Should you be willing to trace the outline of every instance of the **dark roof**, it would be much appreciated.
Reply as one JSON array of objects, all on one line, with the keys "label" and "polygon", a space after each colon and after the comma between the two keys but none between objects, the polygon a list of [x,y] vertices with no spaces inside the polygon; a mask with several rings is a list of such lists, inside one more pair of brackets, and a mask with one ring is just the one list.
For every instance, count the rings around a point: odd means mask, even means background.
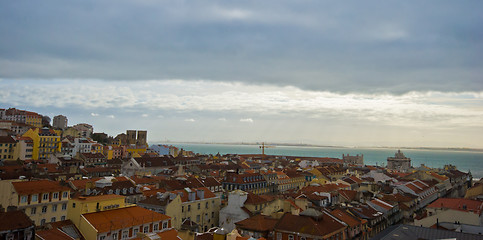
[{"label": "dark roof", "polygon": [[150,167],[160,167],[173,166],[175,165],[171,159],[172,158],[164,156],[162,157],[146,157],[134,158],[136,162],[140,164],[141,166]]},{"label": "dark roof", "polygon": [[0,143],[16,143],[15,139],[14,139],[10,136],[0,136]]},{"label": "dark roof", "polygon": [[12,212],[8,212],[0,213],[0,231],[6,231],[10,230],[21,229],[29,227],[34,226],[34,224],[31,220],[24,212],[20,211],[10,211]]},{"label": "dark roof", "polygon": [[285,213],[275,226],[274,229],[277,230],[290,231],[288,232],[300,233],[315,236],[324,236],[338,232],[344,229],[346,226],[337,220],[333,217],[325,213],[324,212],[320,218],[315,218],[307,216],[303,216],[293,215],[289,213]]},{"label": "dark roof", "polygon": [[470,240],[483,239],[482,235],[471,234],[437,229],[421,227],[401,224],[402,225],[395,225],[389,227],[372,238],[372,240],[396,240],[403,239],[407,240],[432,239],[448,239],[452,238],[460,240]]},{"label": "dark roof", "polygon": [[273,231],[273,229],[278,220],[270,217],[259,214],[259,215],[254,216],[235,223],[237,227],[242,229],[260,232],[271,231]]}]

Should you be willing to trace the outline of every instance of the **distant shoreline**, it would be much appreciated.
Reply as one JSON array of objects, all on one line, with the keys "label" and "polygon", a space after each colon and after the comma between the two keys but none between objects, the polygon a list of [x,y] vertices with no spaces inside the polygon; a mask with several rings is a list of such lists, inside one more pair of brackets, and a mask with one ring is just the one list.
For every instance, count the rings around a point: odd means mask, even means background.
[{"label": "distant shoreline", "polygon": [[[267,146],[272,146],[295,147],[306,147],[325,148],[358,149],[398,149],[421,150],[448,151],[454,151],[477,152],[483,152],[483,149],[477,148],[464,148],[450,147],[446,148],[442,147],[402,147],[380,146],[348,146],[326,145],[306,144],[284,143],[279,143],[265,142],[264,144]],[[168,145],[173,144],[188,144],[221,145],[235,145],[248,146],[258,146],[263,144],[260,142],[197,142],[159,141],[153,141],[152,144],[164,144]]]}]

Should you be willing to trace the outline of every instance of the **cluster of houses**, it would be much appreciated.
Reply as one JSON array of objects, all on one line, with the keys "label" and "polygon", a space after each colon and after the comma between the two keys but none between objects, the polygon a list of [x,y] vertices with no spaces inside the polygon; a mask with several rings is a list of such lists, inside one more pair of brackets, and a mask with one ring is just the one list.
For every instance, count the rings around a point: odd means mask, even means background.
[{"label": "cluster of houses", "polygon": [[[115,138],[98,138],[103,134],[88,133],[79,135],[62,132],[62,129],[37,127],[29,128],[23,135],[0,136],[1,147],[16,157],[1,158],[0,169],[0,239],[125,239],[250,240],[381,239],[386,236],[403,235],[409,239],[440,238],[479,239],[483,231],[483,181],[473,183],[471,173],[462,172],[450,165],[438,170],[424,166],[412,167],[409,159],[400,151],[388,159],[388,168],[364,165],[363,156],[343,155],[339,158],[280,156],[253,154],[202,155],[165,145],[147,145],[146,132],[129,130]],[[32,140],[31,153],[39,157],[19,159],[18,154],[23,146],[19,139]]]}]

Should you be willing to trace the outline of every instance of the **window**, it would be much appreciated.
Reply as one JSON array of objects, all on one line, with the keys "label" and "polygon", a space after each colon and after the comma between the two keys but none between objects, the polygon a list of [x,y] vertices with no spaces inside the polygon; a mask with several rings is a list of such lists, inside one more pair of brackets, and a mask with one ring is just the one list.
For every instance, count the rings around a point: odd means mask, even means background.
[{"label": "window", "polygon": [[63,192],[63,193],[62,197],[65,198],[69,197],[68,196],[68,192]]},{"label": "window", "polygon": [[139,229],[137,228],[136,227],[133,231],[133,236],[134,236],[138,233]]},{"label": "window", "polygon": [[52,217],[51,220],[51,222],[56,222],[56,217]]},{"label": "window", "polygon": [[158,231],[159,229],[159,224],[153,224],[153,231]]},{"label": "window", "polygon": [[201,205],[199,202],[197,205],[197,209],[199,210]]},{"label": "window", "polygon": [[33,202],[38,202],[38,195],[36,194],[34,195],[32,195],[31,200]]},{"label": "window", "polygon": [[76,203],[72,203],[72,208],[75,208],[76,207]]},{"label": "window", "polygon": [[55,192],[54,194],[53,192],[53,199],[58,199],[59,193]]},{"label": "window", "polygon": [[99,240],[105,240],[106,238],[106,236],[100,236]]},{"label": "window", "polygon": [[201,222],[200,221],[200,215],[197,215],[196,220],[197,223]]},{"label": "window", "polygon": [[66,216],[61,216],[61,221],[64,221],[66,218]]},{"label": "window", "polygon": [[49,194],[48,193],[44,193],[43,196],[43,200],[48,200]]},{"label": "window", "polygon": [[22,196],[21,199],[21,203],[26,203],[28,198],[27,196]]},{"label": "window", "polygon": [[42,213],[46,213],[47,211],[47,206],[43,206],[42,209]]},{"label": "window", "polygon": [[145,226],[143,231],[144,233],[148,233],[149,231],[149,226]]},{"label": "window", "polygon": [[112,233],[112,239],[116,239],[117,240],[118,238],[117,233]]},{"label": "window", "polygon": [[46,221],[47,220],[43,219],[40,221],[40,225],[44,225]]},{"label": "window", "polygon": [[207,210],[208,206],[208,202],[205,203],[205,207]]},{"label": "window", "polygon": [[189,212],[191,208],[191,205],[188,205],[188,210],[187,211]]},{"label": "window", "polygon": [[288,238],[288,240],[294,240],[294,236],[293,235],[289,235]]},{"label": "window", "polygon": [[127,239],[129,236],[129,232],[130,231],[126,230],[122,232],[122,239]]},{"label": "window", "polygon": [[277,240],[282,240],[282,233],[278,232],[277,235]]},{"label": "window", "polygon": [[211,217],[214,218],[214,212],[212,212]]},{"label": "window", "polygon": [[57,204],[53,205],[52,206],[52,212],[56,212],[57,210]]},{"label": "window", "polygon": [[162,225],[163,229],[169,228],[168,227],[168,222],[166,221],[162,223],[164,224]]},{"label": "window", "polygon": [[182,206],[182,212],[184,212],[184,206]]},{"label": "window", "polygon": [[36,213],[36,207],[32,207],[34,208],[31,208],[31,215],[37,214]]},{"label": "window", "polygon": [[66,210],[67,209],[67,205],[68,204],[64,203],[62,205],[62,210]]}]

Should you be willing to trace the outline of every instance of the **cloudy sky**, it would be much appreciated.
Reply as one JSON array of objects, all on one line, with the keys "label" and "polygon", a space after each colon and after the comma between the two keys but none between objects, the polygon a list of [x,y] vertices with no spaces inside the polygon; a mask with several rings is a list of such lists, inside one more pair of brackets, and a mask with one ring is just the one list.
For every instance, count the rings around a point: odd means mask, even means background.
[{"label": "cloudy sky", "polygon": [[248,142],[261,141],[353,146],[395,146],[483,147],[483,24],[483,1],[282,1],[163,1],[147,0],[59,1],[49,0],[41,1],[0,1],[0,108],[16,107],[51,116],[63,114],[68,116],[70,124],[90,122],[96,130],[114,135],[129,129],[147,129],[149,141],[187,141]]}]

